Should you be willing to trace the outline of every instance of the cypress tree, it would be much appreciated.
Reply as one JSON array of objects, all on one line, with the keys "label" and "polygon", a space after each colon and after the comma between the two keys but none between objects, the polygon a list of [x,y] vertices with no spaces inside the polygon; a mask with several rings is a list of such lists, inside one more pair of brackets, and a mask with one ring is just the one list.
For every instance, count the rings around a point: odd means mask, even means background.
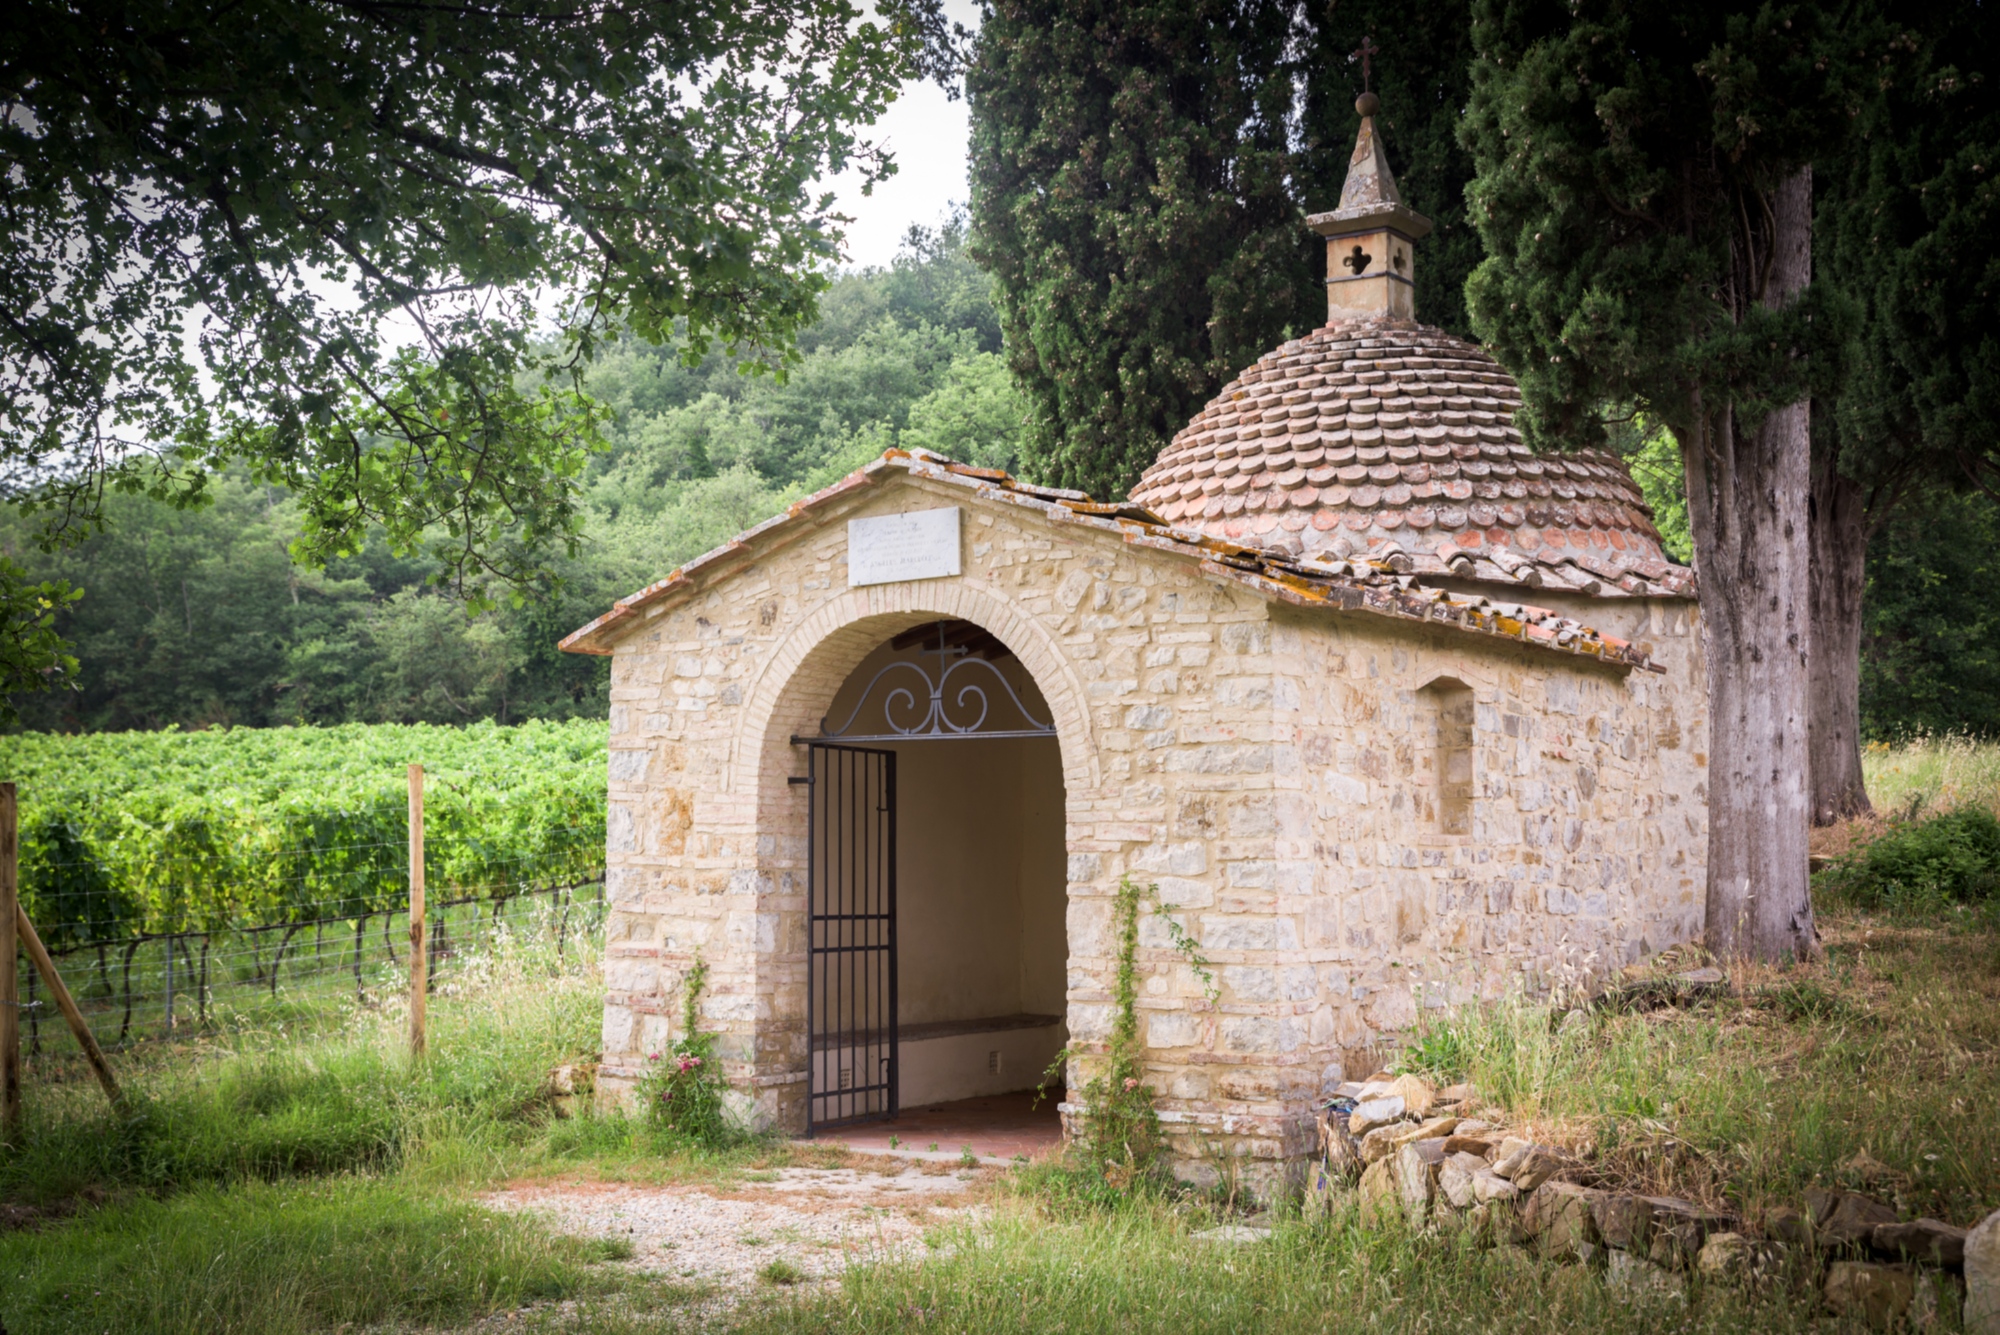
[{"label": "cypress tree", "polygon": [[1524,431],[1541,447],[1601,442],[1603,404],[1633,403],[1673,429],[1683,448],[1709,680],[1707,941],[1719,955],[1775,958],[1818,950],[1807,881],[1809,620],[1807,526],[1810,376],[1838,331],[1832,304],[1811,283],[1812,163],[1840,151],[1861,103],[1869,58],[1827,12],[1813,7],[1655,0],[1475,0],[1473,91],[1464,133],[1478,170],[1468,198],[1488,254],[1466,288],[1472,323],[1522,384]]},{"label": "cypress tree", "polygon": [[1014,372],[1035,406],[1026,466],[1044,480],[1119,495],[1226,379],[1282,340],[1323,323],[1324,246],[1302,226],[1302,214],[1332,207],[1345,177],[1363,72],[1352,56],[1365,37],[1375,41],[1374,86],[1384,97],[1387,135],[1404,198],[1437,224],[1416,279],[1421,318],[1461,335],[1470,333],[1461,290],[1481,251],[1463,204],[1473,165],[1457,134],[1470,86],[1469,0],[1449,0],[1412,11],[1384,0],[1343,0],[1331,5],[1251,0],[1247,3],[1090,9],[1027,2],[994,6],[983,25],[966,83],[972,99],[975,253],[996,277]]},{"label": "cypress tree", "polygon": [[1814,821],[1826,825],[1869,810],[1861,767],[1860,649],[1864,630],[1863,596],[1870,540],[1905,498],[1952,486],[1993,486],[2000,453],[2000,157],[2000,71],[1995,68],[1995,25],[1978,0],[1936,0],[1888,11],[1894,22],[1871,52],[1876,91],[1858,119],[1852,149],[1818,171],[1819,276],[1851,297],[1859,318],[1835,413],[1815,415],[1811,518],[1813,622],[1811,749]]},{"label": "cypress tree", "polygon": [[1023,450],[1027,472],[1045,482],[1118,497],[1228,376],[1289,334],[1317,326],[1325,301],[1304,273],[1307,235],[1288,186],[1293,7],[1281,0],[1144,0],[1134,3],[999,0],[987,9],[965,80],[974,119],[970,152],[974,257],[993,275],[1011,367],[1032,408]]}]

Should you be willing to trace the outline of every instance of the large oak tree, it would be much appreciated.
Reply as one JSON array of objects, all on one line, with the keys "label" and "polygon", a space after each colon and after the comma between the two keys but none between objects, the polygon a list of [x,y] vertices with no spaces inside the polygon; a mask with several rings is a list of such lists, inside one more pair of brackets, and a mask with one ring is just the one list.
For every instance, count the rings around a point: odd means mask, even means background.
[{"label": "large oak tree", "polygon": [[[889,164],[855,134],[888,103],[936,21],[935,4],[882,5],[875,23],[845,0],[503,0],[487,5],[361,0],[24,0],[0,29],[0,473],[12,501],[43,508],[50,543],[95,524],[106,487],[140,488],[194,502],[214,469],[234,459],[297,493],[307,522],[298,554],[310,561],[353,549],[372,525],[454,569],[525,578],[549,549],[576,542],[575,482],[595,425],[576,375],[613,331],[777,361],[812,314],[840,229],[824,180],[851,165],[878,176]],[[61,589],[27,587],[0,562],[0,686],[20,690],[66,667],[46,613]]]}]

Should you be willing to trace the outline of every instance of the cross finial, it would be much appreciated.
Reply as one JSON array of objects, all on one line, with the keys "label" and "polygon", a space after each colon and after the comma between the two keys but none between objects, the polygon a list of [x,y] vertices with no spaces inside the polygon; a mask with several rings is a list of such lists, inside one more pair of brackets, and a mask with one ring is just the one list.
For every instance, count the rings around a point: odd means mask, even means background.
[{"label": "cross finial", "polygon": [[1371,57],[1379,53],[1379,49],[1373,41],[1372,34],[1366,34],[1360,46],[1350,56],[1350,60],[1359,58],[1363,66],[1364,82],[1364,92],[1371,91]]}]

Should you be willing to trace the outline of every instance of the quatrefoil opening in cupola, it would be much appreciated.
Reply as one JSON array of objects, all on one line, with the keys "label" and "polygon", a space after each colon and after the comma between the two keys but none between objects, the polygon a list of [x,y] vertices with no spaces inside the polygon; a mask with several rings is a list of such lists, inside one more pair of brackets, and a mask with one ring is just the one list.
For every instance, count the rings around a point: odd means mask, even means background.
[{"label": "quatrefoil opening in cupola", "polygon": [[1358,276],[1372,263],[1372,257],[1365,253],[1361,246],[1355,245],[1349,255],[1343,259],[1342,264]]}]

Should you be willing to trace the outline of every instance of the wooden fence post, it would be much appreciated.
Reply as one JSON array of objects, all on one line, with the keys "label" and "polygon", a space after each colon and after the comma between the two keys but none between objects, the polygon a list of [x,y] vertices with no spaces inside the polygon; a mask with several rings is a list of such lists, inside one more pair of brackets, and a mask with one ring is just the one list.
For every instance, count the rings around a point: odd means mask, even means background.
[{"label": "wooden fence post", "polygon": [[16,971],[17,946],[18,866],[16,787],[13,782],[0,783],[0,1127],[11,1139],[19,1130],[21,1118],[21,1076],[19,1042],[19,1004]]},{"label": "wooden fence post", "polygon": [[48,987],[113,1107],[121,1106],[121,1094],[104,1055],[89,1028],[85,1019],[62,980],[25,911],[17,901],[14,916],[20,937],[36,969]]},{"label": "wooden fence post", "polygon": [[423,1057],[426,1046],[427,957],[425,923],[424,843],[423,824],[423,769],[420,763],[408,766],[409,808],[410,1027],[411,1050],[414,1057]]}]

